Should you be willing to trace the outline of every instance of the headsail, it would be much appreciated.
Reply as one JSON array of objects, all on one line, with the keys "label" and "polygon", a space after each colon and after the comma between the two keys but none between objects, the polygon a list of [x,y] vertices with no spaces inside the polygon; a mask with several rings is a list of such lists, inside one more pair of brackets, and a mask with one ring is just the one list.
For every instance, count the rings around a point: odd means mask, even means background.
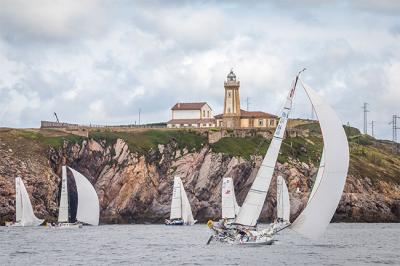
[{"label": "headsail", "polygon": [[288,190],[286,183],[282,176],[278,176],[277,179],[277,218],[283,221],[289,222],[290,220],[290,202]]},{"label": "headsail", "polygon": [[227,219],[235,219],[238,213],[240,208],[237,203],[235,193],[234,186],[232,178],[228,177],[224,178],[223,177],[222,188],[222,192],[221,196],[222,200],[222,218]]},{"label": "headsail", "polygon": [[309,198],[308,203],[312,199],[315,193],[316,192],[321,181],[322,175],[323,175],[325,166],[324,152],[323,150],[321,157],[319,168],[317,173],[317,177],[316,178],[311,192]]},{"label": "headsail", "polygon": [[170,219],[181,219],[182,217],[182,206],[181,189],[181,185],[182,183],[180,178],[176,176],[177,177],[174,177],[173,191],[172,198],[170,215]]},{"label": "headsail", "polygon": [[[37,226],[43,223],[44,220],[40,219],[37,218],[34,213],[28,193],[21,178],[17,176],[16,181],[16,187],[19,191],[16,192],[17,197],[16,201],[17,201],[16,205],[17,207],[17,222],[20,221],[21,225],[24,226]],[[19,204],[18,202],[19,200],[20,202]]]},{"label": "headsail", "polygon": [[77,215],[76,216],[77,221],[85,223],[92,225],[99,225],[99,200],[96,192],[94,188],[87,178],[72,168],[68,167],[71,171],[74,177],[77,189],[78,199]]},{"label": "headsail", "polygon": [[66,170],[66,166],[62,166],[62,172],[61,191],[60,202],[59,207],[58,222],[61,223],[65,222],[65,223],[69,222],[69,212],[68,195],[67,176]]},{"label": "headsail", "polygon": [[325,167],[319,184],[308,204],[304,210],[294,222],[290,228],[310,238],[318,238],[324,231],[333,216],[341,197],[345,183],[349,164],[349,150],[347,138],[341,122],[334,110],[322,100],[314,90],[304,84],[302,84],[315,110],[316,114],[319,119],[324,143],[324,151]]},{"label": "headsail", "polygon": [[15,180],[16,198],[16,222],[21,222],[22,218],[22,198],[20,185],[21,179],[18,177],[16,177]]},{"label": "headsail", "polygon": [[281,145],[284,135],[289,114],[292,107],[292,103],[299,75],[297,75],[286,101],[277,127],[266,155],[259,169],[255,179],[248,193],[236,219],[235,223],[248,226],[255,226],[261,213],[273,174]]},{"label": "headsail", "polygon": [[181,185],[182,209],[182,218],[184,222],[184,224],[191,225],[193,225],[195,222],[192,212],[190,203],[187,196],[186,192],[183,185],[182,181],[180,180]]}]

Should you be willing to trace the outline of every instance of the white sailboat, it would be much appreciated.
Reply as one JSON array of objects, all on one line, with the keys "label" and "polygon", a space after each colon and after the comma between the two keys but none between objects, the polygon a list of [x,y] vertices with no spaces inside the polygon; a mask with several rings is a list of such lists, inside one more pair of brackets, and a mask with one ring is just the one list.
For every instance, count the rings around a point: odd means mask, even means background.
[{"label": "white sailboat", "polygon": [[6,223],[7,226],[17,227],[34,226],[39,226],[45,221],[37,218],[34,213],[28,193],[22,180],[20,177],[15,177],[16,200],[16,223]]},{"label": "white sailboat", "polygon": [[273,226],[274,231],[278,231],[280,230],[289,224],[290,224],[290,202],[288,190],[286,183],[282,176],[279,175],[277,178],[277,218],[274,223]]},{"label": "white sailboat", "polygon": [[95,225],[99,225],[99,202],[97,194],[94,188],[87,178],[75,170],[69,167],[68,168],[72,173],[76,184],[78,199],[77,211],[76,218],[76,222],[72,223],[70,222],[69,211],[68,193],[67,174],[67,170],[66,166],[62,166],[62,182],[60,204],[59,208],[58,223],[56,227],[67,228],[81,228],[82,224]]},{"label": "white sailboat", "polygon": [[235,219],[239,212],[240,208],[237,203],[235,193],[233,181],[233,179],[229,177],[225,177],[224,179],[223,177],[222,188],[222,192],[221,196],[222,200],[222,219],[226,219],[229,223],[229,221],[233,221]]},{"label": "white sailboat", "polygon": [[165,221],[165,225],[194,225],[197,221],[193,217],[190,204],[182,182],[180,178],[176,176],[174,179],[173,192],[171,205],[170,218]]},{"label": "white sailboat", "polygon": [[[349,161],[349,151],[347,139],[343,126],[333,109],[322,100],[315,91],[302,83],[302,85],[306,92],[310,100],[319,119],[324,143],[324,149],[319,170],[308,204],[304,210],[289,228],[291,228],[309,238],[317,238],[322,234],[329,223],[338,205],[344,186],[347,174]],[[228,229],[222,232],[235,240],[239,239],[243,242],[243,235],[246,236],[244,243],[252,244],[263,243],[262,238],[266,243],[270,243],[272,236],[278,231],[271,228],[258,232],[256,227],[258,219],[262,209],[274,170],[291,106],[294,93],[299,75],[297,75],[294,85],[287,99],[282,115],[267,153],[241,209],[235,221],[236,226],[236,230]],[[286,214],[282,213],[282,217]]]}]

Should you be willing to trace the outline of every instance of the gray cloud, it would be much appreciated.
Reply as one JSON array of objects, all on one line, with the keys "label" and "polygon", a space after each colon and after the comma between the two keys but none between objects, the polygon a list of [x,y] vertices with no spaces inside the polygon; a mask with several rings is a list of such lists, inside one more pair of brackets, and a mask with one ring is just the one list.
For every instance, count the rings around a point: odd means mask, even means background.
[{"label": "gray cloud", "polygon": [[[241,81],[242,107],[245,107],[246,96],[250,98],[250,109],[277,113],[295,74],[304,66],[309,68],[302,78],[320,92],[335,107],[343,121],[361,127],[362,117],[361,106],[364,101],[371,103],[370,117],[377,121],[379,137],[390,138],[390,127],[385,125],[393,113],[399,114],[400,56],[398,33],[399,17],[393,15],[398,9],[396,2],[344,1],[309,1],[255,2],[208,1],[195,3],[182,1],[164,3],[159,1],[115,2],[87,0],[82,2],[60,1],[3,1],[0,13],[0,126],[27,127],[38,126],[41,119],[51,119],[55,110],[63,121],[90,124],[129,124],[138,119],[138,108],[142,109],[142,122],[167,121],[170,117],[170,108],[176,101],[208,101],[218,114],[223,108],[223,81],[232,66]],[[310,107],[300,89],[296,102],[294,116],[310,116]]]}]

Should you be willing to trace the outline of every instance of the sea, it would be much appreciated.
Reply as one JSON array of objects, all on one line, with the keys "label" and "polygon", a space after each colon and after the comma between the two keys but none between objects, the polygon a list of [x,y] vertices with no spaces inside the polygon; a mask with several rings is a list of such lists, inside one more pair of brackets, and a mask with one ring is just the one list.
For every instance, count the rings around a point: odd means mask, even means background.
[{"label": "sea", "polygon": [[205,224],[190,226],[142,225],[112,225],[88,226],[81,229],[65,229],[40,227],[34,228],[14,228],[0,227],[0,265],[308,265],[400,265],[400,224],[384,224],[337,223],[329,225],[324,236],[317,240],[311,240],[304,238],[290,229],[282,231],[275,238],[274,244],[269,246],[251,246],[233,245],[211,242],[209,246],[206,243],[211,233]]}]

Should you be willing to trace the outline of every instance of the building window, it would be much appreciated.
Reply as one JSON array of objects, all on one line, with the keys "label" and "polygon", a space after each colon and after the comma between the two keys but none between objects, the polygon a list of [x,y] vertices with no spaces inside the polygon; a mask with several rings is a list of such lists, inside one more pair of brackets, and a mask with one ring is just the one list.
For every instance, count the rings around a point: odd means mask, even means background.
[{"label": "building window", "polygon": [[207,117],[210,118],[210,111],[207,111]]},{"label": "building window", "polygon": [[227,111],[227,113],[231,113],[231,110],[228,106]]},{"label": "building window", "polygon": [[263,126],[263,119],[259,119],[258,121],[258,125],[261,126]]},{"label": "building window", "polygon": [[228,98],[232,97],[231,96],[231,92],[228,92]]},{"label": "building window", "polygon": [[207,124],[203,124],[203,127],[207,127]]},{"label": "building window", "polygon": [[269,120],[269,124],[272,128],[274,125],[274,120],[272,119]]},{"label": "building window", "polygon": [[203,110],[203,117],[205,117],[205,110]]}]

